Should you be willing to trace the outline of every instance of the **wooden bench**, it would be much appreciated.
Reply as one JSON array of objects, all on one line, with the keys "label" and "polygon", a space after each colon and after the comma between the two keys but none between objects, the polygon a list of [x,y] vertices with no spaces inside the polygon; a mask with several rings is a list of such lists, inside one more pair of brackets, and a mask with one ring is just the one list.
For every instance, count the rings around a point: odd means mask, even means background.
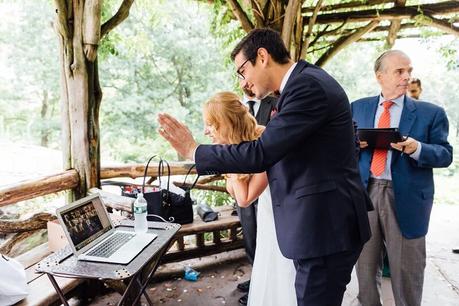
[{"label": "wooden bench", "polygon": [[[27,281],[29,289],[29,294],[27,298],[14,305],[17,306],[44,305],[52,305],[59,301],[59,298],[51,283],[46,275],[40,273],[40,274],[35,273],[37,263],[47,256],[51,254],[51,252],[48,248],[48,244],[45,243],[15,258],[25,267],[26,271]],[[56,277],[57,282],[65,294],[66,294],[75,289],[84,282],[84,280],[68,278],[60,278]]]},{"label": "wooden bench", "polygon": [[[220,215],[218,220],[206,223],[201,220],[199,216],[195,216],[194,223],[183,225],[176,235],[175,241],[167,253],[162,258],[161,263],[175,262],[219,253],[236,249],[243,247],[243,241],[238,234],[241,227],[238,216],[231,216],[232,207],[226,206],[217,209]],[[22,263],[25,268],[30,292],[28,297],[24,300],[16,304],[16,306],[45,305],[59,304],[59,298],[47,276],[43,274],[35,274],[37,263],[50,254],[47,242],[16,258]],[[132,199],[97,190],[92,190],[101,194],[105,204],[111,208],[127,212],[131,212],[131,204]],[[64,293],[69,294],[86,281],[78,279],[56,277],[57,282]],[[212,241],[205,241],[205,236],[209,232],[212,236]],[[194,243],[186,243],[190,241]]]}]

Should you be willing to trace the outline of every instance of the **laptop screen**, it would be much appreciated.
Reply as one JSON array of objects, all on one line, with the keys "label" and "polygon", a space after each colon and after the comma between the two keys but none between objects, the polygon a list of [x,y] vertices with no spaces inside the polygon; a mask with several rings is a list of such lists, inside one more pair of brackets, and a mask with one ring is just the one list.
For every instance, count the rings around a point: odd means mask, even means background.
[{"label": "laptop screen", "polygon": [[111,224],[107,219],[107,215],[104,209],[101,205],[103,205],[97,197],[89,202],[84,203],[64,212],[61,215],[70,237],[77,251],[81,249],[111,229]]}]

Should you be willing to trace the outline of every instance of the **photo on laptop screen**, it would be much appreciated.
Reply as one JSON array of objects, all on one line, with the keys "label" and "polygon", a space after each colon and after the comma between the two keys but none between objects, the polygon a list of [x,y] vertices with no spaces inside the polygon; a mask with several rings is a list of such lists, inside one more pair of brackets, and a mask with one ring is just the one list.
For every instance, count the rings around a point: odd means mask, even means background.
[{"label": "photo on laptop screen", "polygon": [[79,250],[98,237],[109,230],[111,229],[107,222],[102,222],[92,201],[65,212],[62,214],[62,218],[68,231],[70,237],[74,245],[76,250]]}]

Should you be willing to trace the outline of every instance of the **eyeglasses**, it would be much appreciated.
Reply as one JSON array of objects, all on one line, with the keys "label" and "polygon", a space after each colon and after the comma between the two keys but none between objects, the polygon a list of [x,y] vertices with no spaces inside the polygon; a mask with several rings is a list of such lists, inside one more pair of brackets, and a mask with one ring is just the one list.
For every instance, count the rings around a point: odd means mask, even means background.
[{"label": "eyeglasses", "polygon": [[245,80],[245,76],[240,72],[242,71],[240,71],[247,62],[251,60],[251,58],[249,58],[245,60],[239,67],[236,71],[236,76],[241,80]]}]

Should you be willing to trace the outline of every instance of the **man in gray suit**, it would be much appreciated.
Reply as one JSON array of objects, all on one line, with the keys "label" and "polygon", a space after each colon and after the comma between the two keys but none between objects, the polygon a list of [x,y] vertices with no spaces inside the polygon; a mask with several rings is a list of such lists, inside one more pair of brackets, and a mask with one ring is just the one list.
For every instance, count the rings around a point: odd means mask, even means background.
[{"label": "man in gray suit", "polygon": [[[240,207],[236,205],[243,231],[243,236],[246,253],[251,264],[253,264],[255,255],[256,243],[257,222],[256,218],[257,210],[257,200],[246,208]],[[249,111],[257,120],[258,124],[266,126],[270,120],[271,114],[274,109],[277,102],[276,98],[268,96],[261,100],[256,98],[253,92],[243,86],[241,86],[244,92],[243,103],[249,110]],[[239,300],[240,305],[246,305],[248,300],[248,293],[250,285],[250,280],[245,282],[238,284],[237,288],[246,293]]]}]

